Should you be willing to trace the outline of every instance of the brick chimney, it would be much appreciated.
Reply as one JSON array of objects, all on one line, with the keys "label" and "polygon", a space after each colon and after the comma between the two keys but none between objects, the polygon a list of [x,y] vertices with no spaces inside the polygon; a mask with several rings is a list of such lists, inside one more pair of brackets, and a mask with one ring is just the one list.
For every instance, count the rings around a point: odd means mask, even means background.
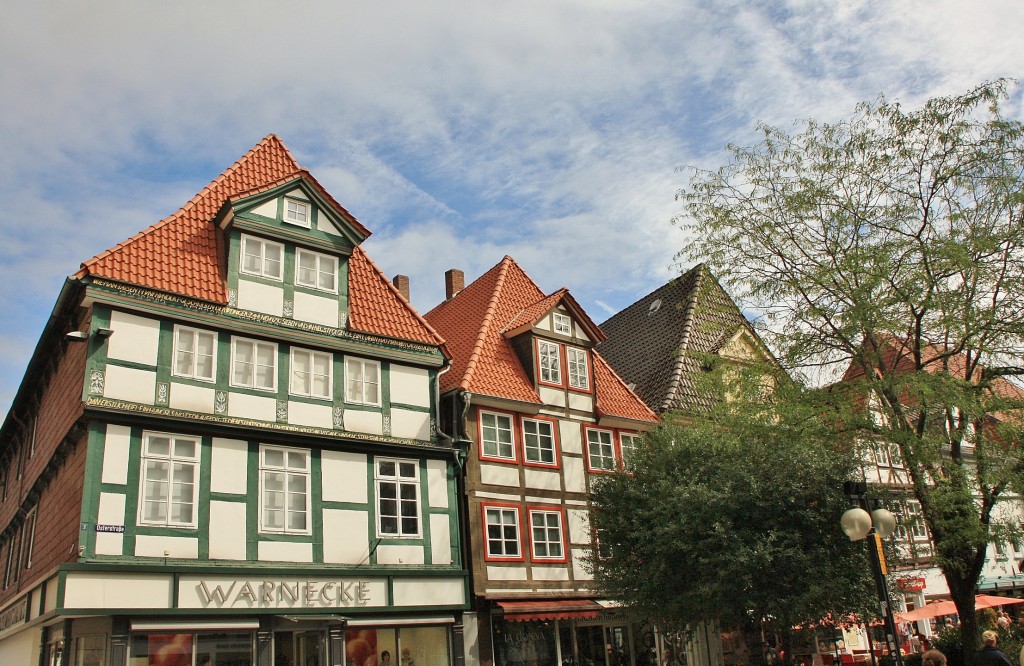
[{"label": "brick chimney", "polygon": [[392,281],[394,285],[405,299],[408,301],[410,300],[410,288],[409,277],[405,275],[396,275]]},{"label": "brick chimney", "polygon": [[450,269],[445,274],[446,301],[451,299],[458,293],[464,289],[464,274],[462,270],[456,269]]}]

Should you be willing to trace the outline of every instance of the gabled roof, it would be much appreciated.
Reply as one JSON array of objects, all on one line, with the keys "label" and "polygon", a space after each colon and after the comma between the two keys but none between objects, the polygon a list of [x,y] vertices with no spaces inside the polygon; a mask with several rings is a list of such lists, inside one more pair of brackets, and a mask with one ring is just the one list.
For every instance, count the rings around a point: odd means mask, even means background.
[{"label": "gabled roof", "polygon": [[[602,334],[564,288],[546,296],[511,257],[505,256],[500,262],[449,300],[440,304],[424,316],[444,337],[453,359],[452,370],[441,378],[441,391],[458,390],[532,404],[542,404],[506,333],[531,326],[560,303],[566,305],[580,323],[593,327],[598,340]],[[636,396],[595,352],[594,357],[594,380],[598,410],[601,415],[652,422],[658,417]]]},{"label": "gabled roof", "polygon": [[570,294],[567,287],[563,287],[550,295],[525,308],[510,321],[502,331],[508,337],[513,337],[533,327],[559,304],[565,307],[572,317],[584,330],[589,339],[596,343],[605,340],[605,335]]},{"label": "gabled roof", "polygon": [[[272,134],[262,140],[176,212],[119,244],[83,263],[75,278],[99,277],[225,305],[228,301],[223,242],[215,221],[222,206],[294,181],[306,183],[364,238],[370,235],[369,231],[334,199],[306,169],[300,167],[279,137]],[[350,257],[350,327],[361,332],[436,345],[444,342],[387,281],[365,253],[357,247]]]},{"label": "gabled roof", "polygon": [[712,407],[711,397],[699,392],[696,381],[703,369],[706,354],[718,354],[738,333],[745,332],[761,348],[766,358],[772,358],[736,305],[704,264],[698,264],[685,273],[632,304],[600,325],[608,339],[599,346],[601,353],[625,381],[632,383],[637,394],[660,413],[676,409],[702,410]]}]

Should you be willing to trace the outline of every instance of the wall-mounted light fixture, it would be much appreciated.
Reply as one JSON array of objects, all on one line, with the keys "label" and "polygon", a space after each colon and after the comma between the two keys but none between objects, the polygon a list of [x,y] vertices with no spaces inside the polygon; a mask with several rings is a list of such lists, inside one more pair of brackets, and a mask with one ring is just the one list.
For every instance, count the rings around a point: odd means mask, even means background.
[{"label": "wall-mounted light fixture", "polygon": [[107,328],[101,328],[96,329],[96,335],[101,338],[108,338],[114,333],[113,329]]},{"label": "wall-mounted light fixture", "polygon": [[71,331],[66,334],[65,337],[66,340],[74,342],[82,342],[87,340],[89,336],[87,332],[81,331]]}]

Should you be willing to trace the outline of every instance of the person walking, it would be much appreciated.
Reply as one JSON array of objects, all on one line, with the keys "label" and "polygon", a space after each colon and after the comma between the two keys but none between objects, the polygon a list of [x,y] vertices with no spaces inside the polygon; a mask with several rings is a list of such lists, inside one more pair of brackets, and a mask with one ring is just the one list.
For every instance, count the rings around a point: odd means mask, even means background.
[{"label": "person walking", "polygon": [[998,635],[996,631],[988,630],[982,633],[982,639],[983,647],[977,654],[974,662],[974,666],[1014,666],[1006,654],[997,647]]}]

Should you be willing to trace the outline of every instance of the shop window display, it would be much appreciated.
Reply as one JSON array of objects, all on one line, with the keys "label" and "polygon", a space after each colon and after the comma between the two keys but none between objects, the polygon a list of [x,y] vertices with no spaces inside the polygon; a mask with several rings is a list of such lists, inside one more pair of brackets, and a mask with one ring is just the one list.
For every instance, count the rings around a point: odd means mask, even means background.
[{"label": "shop window display", "polygon": [[397,629],[353,629],[345,631],[346,649],[346,666],[448,666],[450,658],[447,627],[417,627]]},{"label": "shop window display", "polygon": [[252,635],[247,633],[232,633],[202,634],[181,633],[177,634],[138,634],[131,636],[129,666],[250,666],[254,664]]}]

